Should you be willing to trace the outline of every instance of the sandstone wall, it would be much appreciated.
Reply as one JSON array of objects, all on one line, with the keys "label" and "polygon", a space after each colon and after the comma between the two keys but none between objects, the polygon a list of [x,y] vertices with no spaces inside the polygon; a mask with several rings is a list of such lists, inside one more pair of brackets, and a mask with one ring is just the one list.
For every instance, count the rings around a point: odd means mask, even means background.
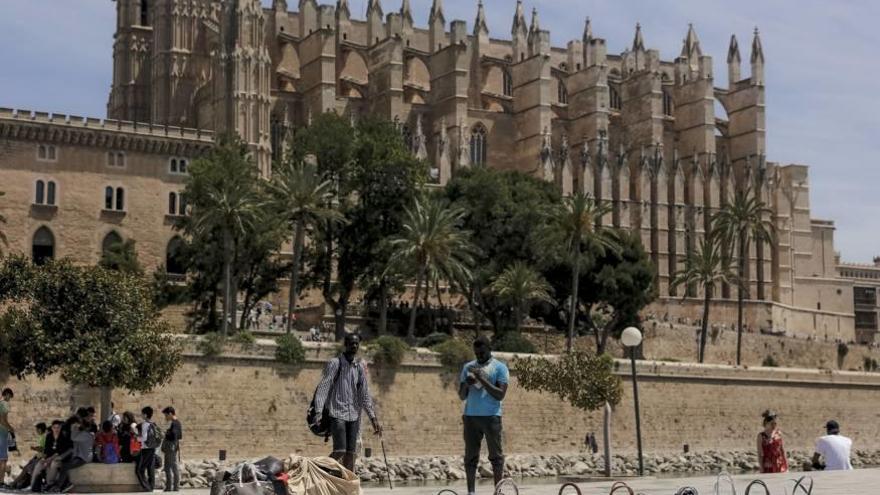
[{"label": "sandstone wall", "polygon": [[[750,450],[760,425],[760,413],[767,408],[779,410],[788,448],[808,450],[828,418],[839,418],[846,433],[854,437],[858,448],[880,448],[880,426],[875,419],[880,402],[880,375],[780,369],[734,369],[726,366],[644,362],[639,365],[644,446],[647,452],[679,451],[684,443],[694,450]],[[157,408],[175,405],[185,425],[184,458],[213,458],[224,448],[231,458],[300,452],[310,455],[327,454],[329,446],[310,434],[304,424],[305,411],[329,350],[311,351],[309,364],[297,369],[276,364],[266,357],[272,350],[268,345],[261,353],[210,359],[189,355],[171,383],[152,394],[133,396],[117,391],[114,395],[118,410],[138,410],[146,403]],[[455,377],[437,366],[431,355],[415,355],[398,371],[371,369],[371,383],[383,424],[387,427],[386,442],[390,455],[459,454],[462,450],[460,418],[461,406],[456,396]],[[556,453],[580,451],[585,434],[601,431],[601,414],[579,412],[550,396],[522,390],[514,377],[505,406],[506,449],[510,453]],[[56,378],[10,382],[16,393],[11,420],[23,433],[34,422],[67,415],[72,406],[99,402],[95,391],[73,389]],[[622,361],[618,370],[624,378],[626,395],[613,414],[614,446],[621,451],[632,451],[635,442],[631,385],[627,378],[628,363]],[[365,445],[379,447],[371,435],[365,435]],[[30,435],[23,435],[24,444],[31,441]]]}]

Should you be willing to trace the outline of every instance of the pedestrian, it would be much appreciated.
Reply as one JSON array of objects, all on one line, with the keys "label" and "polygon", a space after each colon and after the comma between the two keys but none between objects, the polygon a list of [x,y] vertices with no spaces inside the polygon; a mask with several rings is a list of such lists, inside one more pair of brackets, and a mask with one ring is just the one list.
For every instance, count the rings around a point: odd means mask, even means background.
[{"label": "pedestrian", "polygon": [[315,396],[315,405],[318,412],[317,423],[321,423],[321,415],[326,405],[330,417],[331,433],[333,441],[333,450],[331,457],[341,462],[347,470],[354,471],[362,411],[366,411],[376,435],[381,433],[381,428],[375,413],[369,389],[365,364],[357,355],[361,338],[355,334],[345,335],[343,353],[329,361],[325,368]]},{"label": "pedestrian", "polygon": [[160,447],[161,443],[161,436],[157,437],[158,427],[152,420],[153,412],[152,407],[148,406],[141,409],[143,420],[140,426],[140,442],[142,446],[136,465],[136,475],[143,489],[150,492],[154,490],[155,484],[155,457],[156,449]]},{"label": "pedestrian", "polygon": [[[55,474],[60,468],[61,460],[66,456],[71,449],[72,445],[69,438],[62,434],[63,421],[59,420],[54,420],[51,425],[49,431],[46,435],[43,450],[44,457],[37,463],[32,474],[31,481],[31,491],[41,491],[43,486],[43,475],[46,474],[45,484],[53,484],[56,478]],[[47,474],[54,463],[55,469],[51,470],[53,474],[51,476]]]},{"label": "pedestrian", "polygon": [[788,472],[788,465],[781,432],[778,427],[778,413],[768,410],[762,414],[763,418],[763,430],[758,434],[757,441],[757,448],[758,462],[762,473],[783,473]]},{"label": "pedestrian", "polygon": [[169,424],[162,445],[162,450],[164,457],[165,485],[164,492],[175,492],[179,491],[180,476],[178,463],[180,459],[180,442],[182,438],[182,426],[176,415],[175,407],[169,406],[162,410],[165,419]]},{"label": "pedestrian", "polygon": [[9,419],[10,407],[10,403],[15,395],[11,388],[4,388],[0,394],[0,486],[5,486],[6,471],[8,458],[9,442],[10,438],[14,436],[15,430],[10,423]]},{"label": "pedestrian", "polygon": [[71,425],[71,432],[72,454],[61,463],[60,470],[57,478],[47,491],[60,491],[65,492],[70,490],[69,474],[71,470],[93,461],[93,451],[95,443],[95,435],[92,431],[92,425],[87,418],[80,418],[78,423]]},{"label": "pedestrian", "polygon": [[135,456],[140,452],[140,445],[139,436],[137,432],[137,426],[133,412],[127,411],[122,414],[121,424],[117,427],[117,434],[120,445],[120,460],[124,463],[131,463],[135,461]]},{"label": "pedestrian", "polygon": [[[826,435],[819,438],[816,443],[815,452],[813,456],[812,461],[814,467],[826,470],[853,470],[850,458],[853,440],[840,434],[840,428],[839,423],[835,420],[831,420],[826,423]],[[824,465],[820,463],[820,457],[825,459]]]},{"label": "pedestrian", "polygon": [[464,461],[467,483],[468,495],[474,495],[475,491],[476,474],[478,466],[482,441],[485,437],[493,472],[494,481],[497,486],[503,477],[504,463],[502,440],[502,403],[507,391],[509,380],[509,371],[506,365],[492,356],[490,342],[486,337],[480,336],[473,342],[473,348],[476,359],[464,365],[460,377],[459,398],[465,402],[463,418],[465,451]]}]

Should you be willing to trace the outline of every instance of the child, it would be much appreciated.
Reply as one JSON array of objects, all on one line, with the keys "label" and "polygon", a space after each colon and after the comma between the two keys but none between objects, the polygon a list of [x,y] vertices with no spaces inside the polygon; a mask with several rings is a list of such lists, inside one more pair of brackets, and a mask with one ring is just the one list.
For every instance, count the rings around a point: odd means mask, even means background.
[{"label": "child", "polygon": [[120,462],[120,449],[118,436],[113,427],[112,422],[108,420],[102,423],[102,431],[96,436],[95,443],[99,462],[107,464],[115,464]]}]

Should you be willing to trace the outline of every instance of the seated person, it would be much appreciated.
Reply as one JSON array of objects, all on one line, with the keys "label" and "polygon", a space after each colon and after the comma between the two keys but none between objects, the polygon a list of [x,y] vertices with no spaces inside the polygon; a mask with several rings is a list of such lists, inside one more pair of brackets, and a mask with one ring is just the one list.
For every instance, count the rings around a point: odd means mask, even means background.
[{"label": "seated person", "polygon": [[63,461],[58,477],[48,491],[65,491],[69,490],[69,471],[93,461],[93,451],[95,440],[95,435],[91,432],[92,424],[87,418],[81,418],[79,423],[71,426],[71,441],[73,445],[71,454],[69,458]]},{"label": "seated person", "polygon": [[[43,458],[39,460],[35,467],[31,477],[31,491],[39,491],[43,485],[43,479],[45,473],[48,483],[54,482],[55,474],[60,467],[61,462],[70,454],[72,446],[68,437],[62,433],[63,422],[59,420],[53,421],[49,430],[45,436],[45,440],[43,448]],[[51,477],[48,475],[52,464],[56,465]]]},{"label": "seated person", "polygon": [[119,439],[114,429],[112,422],[108,420],[103,422],[101,430],[97,435],[95,439],[96,452],[98,457],[97,461],[106,464],[115,464],[120,462],[121,455],[120,450]]},{"label": "seated person", "polygon": [[[838,421],[832,420],[827,422],[826,427],[826,431],[827,435],[820,437],[817,441],[814,455],[812,460],[814,468],[823,469],[827,471],[836,470],[853,470],[850,458],[851,454],[852,443],[851,439],[840,434],[840,427]],[[825,464],[820,463],[820,457],[824,458]]]},{"label": "seated person", "polygon": [[28,462],[13,482],[12,487],[16,489],[21,489],[30,486],[32,478],[35,468],[43,456],[42,452],[44,447],[47,425],[41,422],[35,425],[37,440],[37,444],[29,448],[36,453]]}]

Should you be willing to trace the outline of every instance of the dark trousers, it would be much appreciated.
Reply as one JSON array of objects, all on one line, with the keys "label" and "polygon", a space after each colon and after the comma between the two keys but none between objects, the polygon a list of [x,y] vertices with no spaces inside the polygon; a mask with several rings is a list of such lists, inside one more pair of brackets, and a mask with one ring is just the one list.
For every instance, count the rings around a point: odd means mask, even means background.
[{"label": "dark trousers", "polygon": [[155,487],[155,449],[142,448],[140,452],[135,466],[137,479],[145,491],[152,491]]},{"label": "dark trousers", "polygon": [[501,416],[463,416],[465,451],[464,462],[468,488],[468,492],[475,492],[476,473],[478,467],[482,441],[485,437],[489,455],[489,459],[492,466],[495,484],[501,481],[504,468],[504,458],[502,442],[503,432]]},{"label": "dark trousers", "polygon": [[164,491],[179,491],[180,474],[178,465],[179,453],[179,445],[175,442],[167,442],[163,444],[165,482]]},{"label": "dark trousers", "polygon": [[87,461],[78,457],[73,457],[65,461],[64,461],[59,472],[58,478],[55,483],[55,486],[59,489],[65,488],[69,483],[69,475],[70,471],[87,463]]},{"label": "dark trousers", "polygon": [[354,473],[357,449],[357,443],[360,426],[360,421],[347,421],[331,418],[331,434],[333,442],[333,450],[331,457],[342,463],[344,467]]}]

